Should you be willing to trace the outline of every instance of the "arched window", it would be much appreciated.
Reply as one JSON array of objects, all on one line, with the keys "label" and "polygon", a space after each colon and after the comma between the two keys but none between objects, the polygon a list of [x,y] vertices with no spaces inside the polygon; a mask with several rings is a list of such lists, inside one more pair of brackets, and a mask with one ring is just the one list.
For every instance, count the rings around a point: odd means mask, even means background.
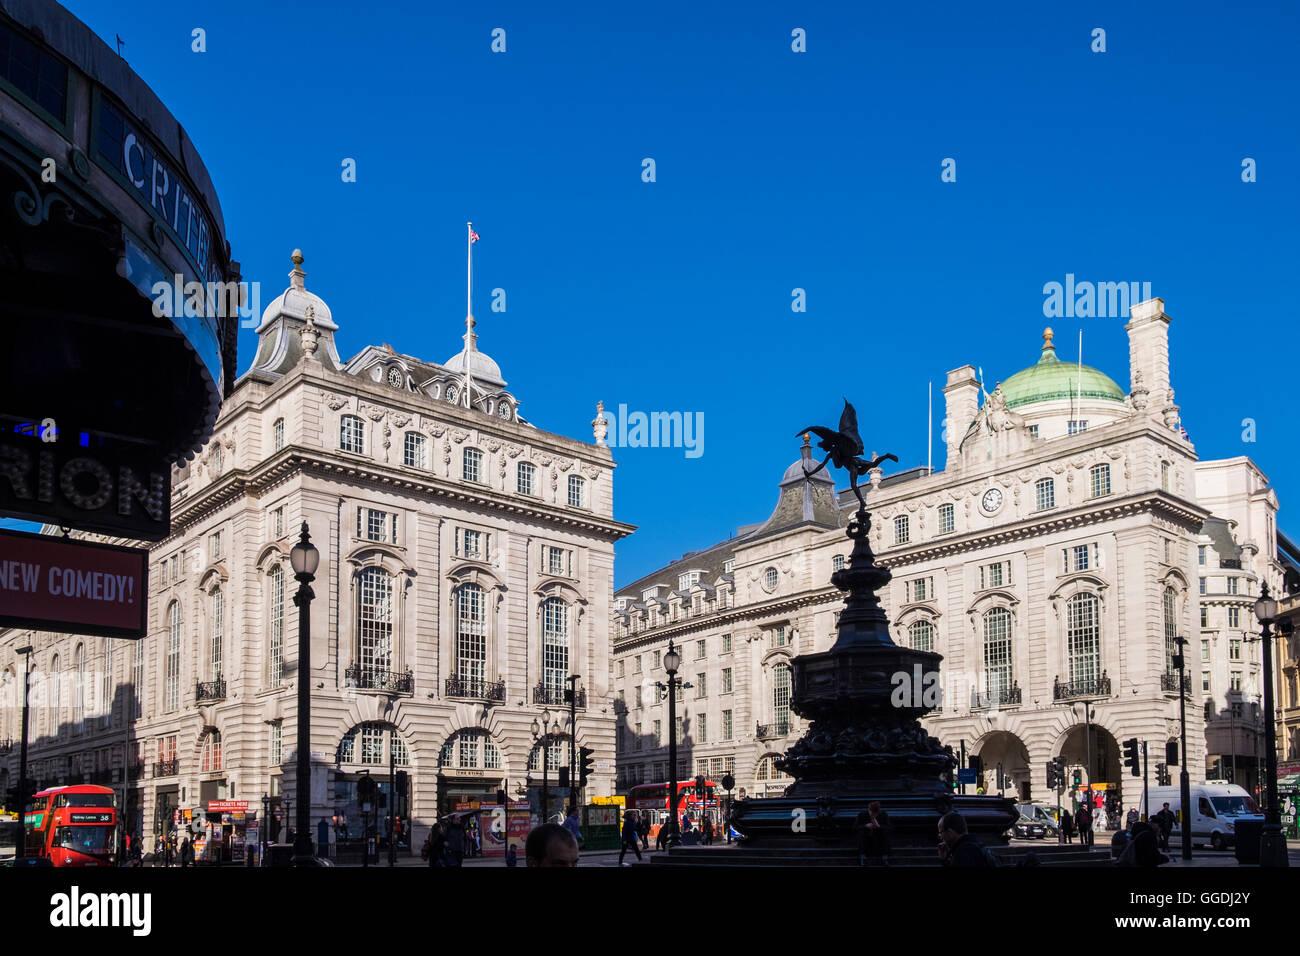
[{"label": "arched window", "polygon": [[60,657],[56,653],[51,661],[49,678],[50,688],[49,694],[51,722],[49,729],[51,736],[57,736],[62,730],[61,697],[61,664]]},{"label": "arched window", "polygon": [[285,445],[285,423],[283,418],[277,418],[273,425],[273,451],[279,452]]},{"label": "arched window", "polygon": [[452,735],[441,748],[439,767],[466,770],[501,770],[501,762],[499,749],[491,740],[489,734],[480,730],[464,730]]},{"label": "arched window", "polygon": [[395,733],[392,724],[373,722],[359,725],[340,740],[339,759],[340,764],[387,765],[391,759],[395,766],[409,766],[409,751],[403,739]]},{"label": "arched window", "polygon": [[132,711],[135,718],[143,717],[143,701],[146,692],[145,683],[144,653],[143,640],[137,640],[133,642],[132,671]]},{"label": "arched window", "polygon": [[986,674],[986,691],[992,701],[1002,702],[1013,683],[1011,648],[1011,632],[1012,614],[1007,608],[996,607],[989,610],[983,617],[984,663]]},{"label": "arched window", "polygon": [[1067,651],[1069,658],[1069,678],[1071,683],[1096,681],[1100,676],[1100,603],[1096,594],[1084,593],[1070,598],[1067,602]]},{"label": "arched window", "polygon": [[1176,592],[1172,587],[1168,586],[1164,589],[1162,602],[1163,606],[1163,622],[1165,653],[1166,673],[1175,673],[1173,659],[1177,652],[1176,639],[1177,635]]},{"label": "arched window", "polygon": [[406,432],[404,438],[404,462],[406,466],[423,469],[427,467],[426,462],[425,440],[423,436],[416,432]]},{"label": "arched window", "polygon": [[568,506],[581,508],[586,506],[586,492],[584,479],[575,475],[570,475],[568,479]]},{"label": "arched window", "polygon": [[83,732],[85,720],[85,699],[87,690],[86,659],[85,647],[84,643],[79,643],[76,647],[74,660],[75,668],[76,683],[73,689],[73,719],[77,732]]},{"label": "arched window", "polygon": [[219,586],[211,592],[209,659],[208,663],[210,679],[216,681],[221,679],[222,671],[224,644],[224,594]]},{"label": "arched window", "polygon": [[531,496],[536,494],[536,467],[530,462],[519,462],[517,466],[517,493]]},{"label": "arched window", "polygon": [[351,415],[343,415],[340,420],[340,450],[351,452],[364,455],[364,423],[361,418]]},{"label": "arched window", "polygon": [[909,638],[912,649],[920,651],[933,652],[934,626],[930,620],[917,620],[909,626]]},{"label": "arched window", "polygon": [[569,671],[569,608],[560,598],[549,598],[542,603],[543,631],[543,684],[553,692],[563,691]]},{"label": "arched window", "polygon": [[392,638],[393,622],[392,611],[393,589],[391,576],[381,568],[373,567],[362,570],[357,576],[358,610],[357,626],[358,646],[358,658],[363,678],[370,678],[377,672],[387,672],[392,670]]},{"label": "arched window", "polygon": [[[569,737],[561,734],[550,737],[545,746],[547,772],[553,774],[566,758]],[[541,756],[543,749],[543,742],[538,742],[530,752],[527,769],[530,773],[542,773]]]},{"label": "arched window", "polygon": [[457,644],[456,673],[462,682],[473,682],[473,688],[485,679],[486,659],[486,594],[480,586],[468,582],[457,590]]},{"label": "arched window", "polygon": [[213,772],[222,770],[222,745],[220,731],[211,728],[205,735],[202,742],[200,756],[200,772]]},{"label": "arched window", "polygon": [[165,709],[169,711],[175,710],[179,705],[180,659],[181,643],[181,617],[178,603],[174,602],[168,608],[168,626],[166,664]]},{"label": "arched window", "polygon": [[269,685],[273,687],[279,686],[283,679],[283,638],[284,616],[284,573],[281,565],[275,565],[270,570],[268,577],[268,677]]},{"label": "arched window", "polygon": [[759,781],[777,781],[791,779],[788,775],[776,768],[775,763],[775,756],[771,755],[767,755],[760,759],[756,767],[755,778]]},{"label": "arched window", "polygon": [[773,567],[769,567],[764,570],[763,575],[763,586],[764,590],[770,593],[776,590],[778,584],[779,578],[777,570]]},{"label": "arched window", "polygon": [[772,709],[773,719],[776,726],[775,732],[782,735],[788,732],[790,721],[790,668],[788,664],[782,663],[775,666],[772,673]]}]

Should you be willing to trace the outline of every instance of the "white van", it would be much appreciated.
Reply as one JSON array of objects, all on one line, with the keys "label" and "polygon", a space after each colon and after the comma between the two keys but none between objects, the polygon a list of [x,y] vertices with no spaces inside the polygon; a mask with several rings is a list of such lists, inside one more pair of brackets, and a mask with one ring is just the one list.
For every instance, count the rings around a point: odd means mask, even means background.
[{"label": "white van", "polygon": [[[1208,844],[1219,851],[1235,845],[1235,830],[1237,822],[1245,819],[1263,822],[1264,818],[1254,800],[1242,787],[1231,784],[1208,783],[1190,785],[1191,812],[1191,833],[1193,846]],[[1151,818],[1161,811],[1164,803],[1169,803],[1170,808],[1177,816],[1181,807],[1181,792],[1179,786],[1151,788],[1149,805]],[[1181,845],[1182,823],[1180,817],[1171,834],[1170,843]],[[1144,813],[1147,805],[1144,796],[1139,807]]]}]

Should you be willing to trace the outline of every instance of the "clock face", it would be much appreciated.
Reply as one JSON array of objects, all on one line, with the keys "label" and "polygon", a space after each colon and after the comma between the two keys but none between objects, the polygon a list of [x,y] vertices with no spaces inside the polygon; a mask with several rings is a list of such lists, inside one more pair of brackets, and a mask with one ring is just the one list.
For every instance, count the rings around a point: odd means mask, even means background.
[{"label": "clock face", "polygon": [[400,387],[403,383],[403,378],[399,369],[393,368],[388,372],[388,383],[394,387]]},{"label": "clock face", "polygon": [[992,488],[985,493],[981,501],[981,506],[985,512],[991,514],[997,511],[1001,506],[1003,499],[1002,492],[996,488]]},{"label": "clock face", "polygon": [[509,404],[505,402],[499,402],[497,406],[497,412],[500,417],[507,420],[511,419],[511,409]]},{"label": "clock face", "polygon": [[454,403],[458,400],[459,396],[458,388],[454,385],[447,385],[445,392],[445,399],[450,403]]}]

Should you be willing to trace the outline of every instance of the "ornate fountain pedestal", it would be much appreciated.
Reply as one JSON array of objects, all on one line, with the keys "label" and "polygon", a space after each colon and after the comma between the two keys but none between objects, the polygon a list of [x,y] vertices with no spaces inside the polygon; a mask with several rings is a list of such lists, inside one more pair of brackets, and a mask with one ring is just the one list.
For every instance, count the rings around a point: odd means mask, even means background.
[{"label": "ornate fountain pedestal", "polygon": [[783,797],[752,799],[737,804],[735,820],[749,847],[814,847],[843,848],[856,846],[855,821],[872,801],[879,801],[891,820],[893,847],[936,847],[938,817],[953,809],[965,816],[969,830],[987,846],[1006,843],[1003,833],[1019,816],[1010,798],[956,795],[946,781],[956,762],[952,749],[925,731],[918,718],[939,705],[939,654],[899,647],[891,640],[877,593],[891,578],[889,570],[876,564],[868,542],[870,515],[861,509],[847,531],[854,544],[848,566],[832,575],[832,583],[848,593],[835,644],[827,652],[798,656],[793,662],[791,709],[812,722],[807,732],[776,764],[796,779]]}]

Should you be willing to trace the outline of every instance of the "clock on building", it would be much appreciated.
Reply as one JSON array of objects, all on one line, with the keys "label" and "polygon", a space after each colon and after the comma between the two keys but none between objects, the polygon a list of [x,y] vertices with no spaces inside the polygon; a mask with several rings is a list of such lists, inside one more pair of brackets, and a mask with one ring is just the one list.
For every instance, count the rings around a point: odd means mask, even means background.
[{"label": "clock on building", "polygon": [[399,388],[403,385],[403,377],[401,371],[396,368],[392,368],[388,373],[388,382],[392,387]]},{"label": "clock on building", "polygon": [[497,403],[497,412],[500,417],[507,420],[511,419],[511,408],[509,403],[503,401]]},{"label": "clock on building", "polygon": [[999,510],[1003,501],[1003,496],[1001,491],[996,488],[990,488],[983,496],[981,500],[981,507],[987,514],[992,514]]},{"label": "clock on building", "polygon": [[446,386],[445,395],[446,402],[453,403],[457,402],[459,395],[459,391],[456,385],[450,384]]}]

